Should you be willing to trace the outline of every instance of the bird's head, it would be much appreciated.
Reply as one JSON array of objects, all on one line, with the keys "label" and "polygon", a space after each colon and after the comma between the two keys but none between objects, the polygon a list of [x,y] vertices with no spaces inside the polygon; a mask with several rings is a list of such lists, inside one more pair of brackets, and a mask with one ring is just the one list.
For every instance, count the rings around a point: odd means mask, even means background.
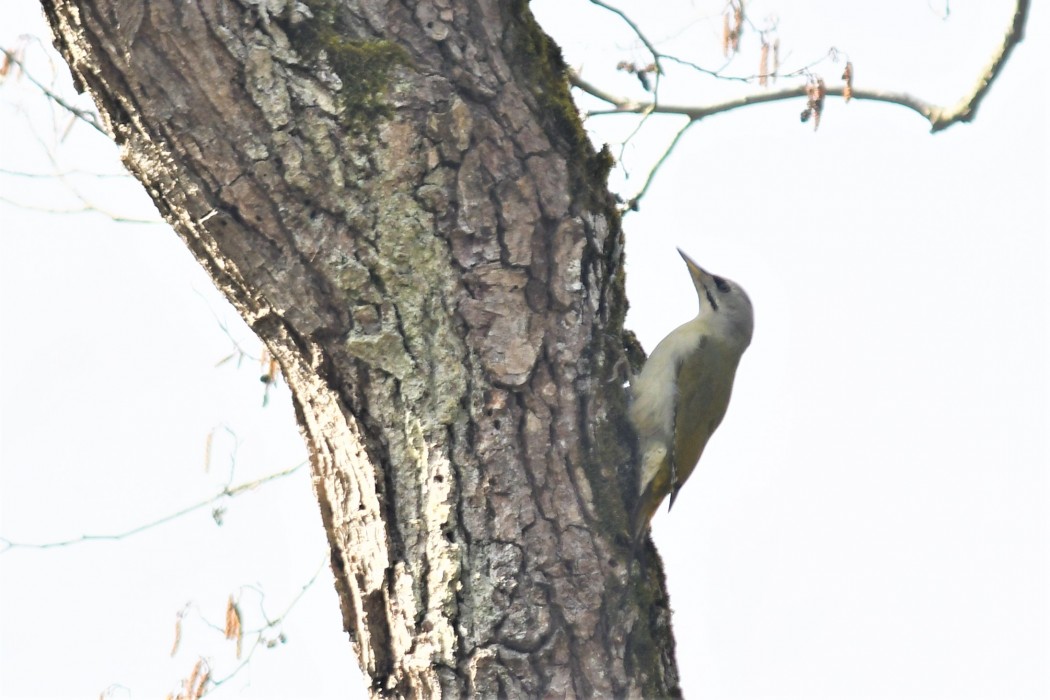
[{"label": "bird's head", "polygon": [[708,273],[680,249],[680,254],[686,263],[700,302],[700,316],[721,327],[732,337],[746,347],[750,342],[753,331],[753,311],[751,302],[745,291],[736,282]]}]

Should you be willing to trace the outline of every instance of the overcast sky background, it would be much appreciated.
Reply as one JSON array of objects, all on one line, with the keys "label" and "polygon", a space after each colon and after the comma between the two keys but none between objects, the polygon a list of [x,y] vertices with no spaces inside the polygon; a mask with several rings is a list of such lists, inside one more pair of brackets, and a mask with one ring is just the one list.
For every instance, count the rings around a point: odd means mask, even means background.
[{"label": "overcast sky background", "polygon": [[[653,535],[666,564],[685,695],[705,699],[1033,699],[1050,697],[1050,524],[1047,517],[1050,414],[1046,69],[1050,36],[1045,8],[1035,2],[1027,34],[973,122],[933,136],[920,116],[897,107],[829,99],[819,132],[799,123],[800,101],[750,108],[702,121],[683,138],[636,213],[627,216],[629,324],[647,349],[696,312],[696,298],[675,246],[747,289],[757,310],[755,340],[743,359],[729,414],[672,511],[656,515]],[[152,206],[134,180],[74,173],[121,173],[116,151],[104,138],[47,106],[28,82],[8,77],[0,87],[0,537],[29,543],[122,532],[207,499],[224,488],[292,467],[306,459],[284,385],[273,388],[265,408],[258,364],[226,362],[236,343],[253,355],[261,348],[166,225],[119,224],[100,214],[53,214],[83,207],[73,191],[120,217],[156,219]],[[341,622],[308,473],[306,469],[225,503],[220,527],[208,507],[121,541],[0,553],[0,696],[7,698],[164,697],[203,655],[219,678],[237,669],[233,646],[218,631],[229,594],[238,599],[249,629],[279,616],[318,572],[281,627],[287,642],[257,650],[252,660],[210,698],[343,698],[361,683]],[[1011,3],[952,3],[947,21],[940,2],[753,2],[747,8],[758,23],[777,6],[784,67],[810,63],[834,45],[853,60],[857,86],[908,91],[948,105],[968,90],[1008,23]],[[618,60],[648,61],[621,20],[584,1],[533,0],[534,9],[585,78],[644,99],[635,78],[612,70]],[[645,11],[645,3],[622,4],[657,43],[707,66],[720,65],[720,3],[696,0]],[[651,118],[626,147],[612,185],[631,196],[682,120]],[[32,1],[10,0],[0,5],[0,46],[15,47],[20,35],[49,36]],[[710,81],[676,81],[672,72],[661,87],[665,103],[712,103],[740,88]],[[597,117],[587,121],[596,141],[619,145],[639,124],[635,117]],[[34,45],[27,51],[34,74],[71,95],[64,66]],[[757,71],[755,34],[745,34],[738,73]],[[842,62],[813,69],[837,84]],[[182,640],[172,659],[176,615],[183,609]],[[29,178],[11,173],[68,174],[62,178]]]}]

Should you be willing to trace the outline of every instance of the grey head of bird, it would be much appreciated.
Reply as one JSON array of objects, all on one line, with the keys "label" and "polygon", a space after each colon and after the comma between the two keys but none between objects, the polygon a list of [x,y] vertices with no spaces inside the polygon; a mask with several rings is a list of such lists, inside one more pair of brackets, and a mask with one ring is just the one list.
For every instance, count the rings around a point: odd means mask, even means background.
[{"label": "grey head of bird", "polygon": [[687,266],[700,302],[699,318],[710,324],[717,333],[742,349],[746,348],[750,343],[754,328],[753,310],[751,302],[745,291],[733,281],[707,272],[680,249],[677,249]]}]

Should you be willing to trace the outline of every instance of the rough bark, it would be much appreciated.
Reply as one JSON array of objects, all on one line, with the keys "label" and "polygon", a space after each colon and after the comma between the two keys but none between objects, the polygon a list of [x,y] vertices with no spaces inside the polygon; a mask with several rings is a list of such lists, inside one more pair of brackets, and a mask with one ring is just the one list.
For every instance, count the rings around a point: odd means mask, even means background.
[{"label": "rough bark", "polygon": [[309,450],[345,624],[374,696],[665,696],[678,694],[668,609],[654,552],[637,567],[626,534],[635,476],[624,412],[622,235],[604,182],[608,161],[589,146],[571,102],[557,50],[534,23],[525,3],[476,0],[395,3],[378,0],[43,0],[42,4],[79,87],[91,92],[126,162],[193,253],[279,361],[294,397],[298,420]]}]

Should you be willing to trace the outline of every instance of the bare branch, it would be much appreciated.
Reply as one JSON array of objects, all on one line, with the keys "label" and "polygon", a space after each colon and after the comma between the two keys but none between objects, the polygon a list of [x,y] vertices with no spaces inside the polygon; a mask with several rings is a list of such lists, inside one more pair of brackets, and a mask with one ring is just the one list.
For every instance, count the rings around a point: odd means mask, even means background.
[{"label": "bare branch", "polygon": [[[573,86],[611,105],[612,109],[587,111],[587,117],[612,114],[646,114],[650,113],[682,115],[693,121],[698,121],[713,115],[748,106],[802,97],[807,97],[807,86],[803,85],[774,91],[751,94],[706,106],[655,104],[637,101],[611,94],[582,79],[578,74],[570,73],[569,79]],[[852,98],[882,101],[901,105],[911,108],[929,119],[936,107],[904,93],[893,93],[853,88]],[[843,88],[827,88],[827,94],[843,96]]]},{"label": "bare branch", "polygon": [[[80,202],[81,206],[64,207],[53,204],[39,205],[25,202],[6,196],[0,195],[0,201],[20,209],[60,215],[74,215],[98,213],[117,223],[163,225],[164,221],[158,218],[143,218],[122,215],[97,204],[81,191],[81,187],[78,183],[82,177],[90,177],[98,179],[111,178],[124,178],[130,181],[131,176],[126,173],[95,173],[77,169],[67,170],[60,165],[58,156],[53,148],[43,136],[37,133],[35,128],[31,125],[31,129],[44,154],[53,167],[51,174],[17,171],[0,167],[0,175],[33,179],[53,178],[59,181],[68,192]],[[79,113],[26,71],[16,53],[5,49],[1,49],[6,60],[20,68],[20,72],[42,93],[64,109],[74,110],[74,116],[83,120],[90,118],[97,121],[97,114],[79,109]],[[76,123],[76,118],[68,120],[70,126]]]},{"label": "bare branch", "polygon": [[62,547],[92,541],[109,541],[120,540],[177,519],[192,512],[211,505],[224,498],[236,496],[259,487],[267,483],[293,474],[302,468],[307,462],[302,462],[294,467],[234,486],[227,486],[212,497],[150,522],[119,533],[96,535],[84,535],[66,540],[42,543],[16,542],[0,537],[0,555],[16,548],[37,549],[46,549]]},{"label": "bare branch", "polygon": [[[1002,44],[994,53],[971,93],[965,96],[952,108],[937,106],[908,93],[866,89],[853,87],[849,94],[852,99],[877,101],[902,106],[915,111],[931,123],[931,132],[941,131],[958,122],[969,122],[974,118],[977,108],[1000,73],[1014,47],[1022,40],[1029,11],[1029,0],[1018,0],[1010,27],[1005,34]],[[633,113],[642,114],[676,114],[686,116],[694,122],[713,115],[748,106],[808,96],[805,85],[768,92],[752,94],[710,105],[672,105],[638,101],[611,94],[593,85],[574,72],[570,72],[569,79],[573,86],[611,105],[611,109],[588,111],[587,116]],[[846,87],[827,87],[827,95],[844,96]]]},{"label": "bare branch", "polygon": [[723,66],[717,69],[708,69],[691,61],[667,54],[663,54],[662,58],[699,73],[725,82],[750,83],[760,82],[762,78],[789,78],[810,75],[817,66],[829,60],[835,63],[844,53],[835,47],[831,47],[823,55],[807,64],[798,67],[786,72],[781,71],[778,66],[773,70],[765,74],[760,72],[748,75],[732,75],[725,72],[732,63],[733,59],[728,60]]},{"label": "bare branch", "polygon": [[628,25],[652,56],[655,63],[659,66],[659,60],[663,55],[656,49],[655,45],[651,43],[643,33],[638,25],[623,11],[599,0],[590,0],[592,4],[596,5],[611,12],[619,17]]},{"label": "bare branch", "polygon": [[[215,688],[229,681],[240,673],[251,661],[256,651],[265,648],[272,648],[287,641],[281,627],[305,595],[310,590],[330,564],[330,555],[325,555],[309,580],[305,582],[277,617],[271,618],[264,608],[265,594],[260,588],[253,586],[241,587],[253,590],[259,594],[259,611],[264,621],[262,625],[251,629],[241,629],[241,635],[254,637],[245,654],[237,656],[238,664],[224,676],[210,679]],[[227,634],[227,625],[218,625],[208,619],[197,607],[193,605],[199,619],[208,627],[222,634]],[[181,620],[192,606],[188,605],[176,615]]]},{"label": "bare branch", "polygon": [[15,53],[6,49],[0,48],[6,61],[19,67],[22,74],[47,97],[54,103],[93,128],[108,138],[109,136],[99,121],[99,117],[94,111],[78,108],[67,102],[61,97],[31,75],[27,70],[24,64]]},{"label": "bare branch", "polygon": [[962,98],[952,110],[939,110],[936,119],[931,119],[932,127],[931,131],[936,132],[947,128],[957,122],[968,122],[972,121],[980,104],[1001,72],[1014,47],[1022,41],[1030,7],[1030,0],[1017,0],[1011,24],[1004,36],[1002,44],[991,57],[988,64],[969,95]]},{"label": "bare branch", "polygon": [[675,135],[663,153],[650,170],[642,187],[634,196],[627,200],[623,208],[624,211],[636,211],[641,198],[646,194],[658,171],[676,147],[679,141],[685,133],[692,125],[696,123],[695,120],[689,120]]},{"label": "bare branch", "polygon": [[[638,24],[624,12],[599,0],[591,0],[592,4],[596,5],[620,17],[629,27],[652,56],[657,75],[657,82],[664,71],[661,61],[666,60],[710,77],[732,82],[752,83],[765,77],[789,77],[807,74],[816,65],[829,58],[834,60],[838,53],[837,49],[831,48],[826,55],[809,64],[782,74],[777,68],[767,75],[756,74],[748,75],[730,75],[725,72],[737,56],[735,51],[728,57],[721,67],[713,69],[703,67],[694,62],[660,51],[656,46],[641,30]],[[748,16],[741,14],[742,18],[755,32],[764,37],[776,29],[761,29],[754,24]],[[656,98],[654,89],[654,102],[659,102]]]},{"label": "bare branch", "polygon": [[99,179],[120,179],[131,181],[131,177],[127,172],[119,173],[109,173],[95,172],[78,169],[48,173],[42,172],[32,172],[8,169],[0,167],[0,175],[29,179],[60,179],[72,176],[81,176]]},{"label": "bare branch", "polygon": [[[706,106],[678,105],[656,105],[615,96],[599,89],[574,74],[569,76],[572,85],[612,105],[613,109],[588,111],[586,116],[595,116],[613,114],[673,114],[686,116],[695,122],[713,115],[748,106],[797,98],[807,97],[807,86],[803,85],[769,92],[752,94]],[[950,112],[907,93],[863,89],[854,87],[851,92],[851,99],[869,100],[894,104],[911,109],[930,121],[933,131],[942,130],[956,121],[967,121],[972,118],[972,113],[967,117],[961,115],[962,110],[958,108]],[[845,86],[827,88],[826,95],[844,96]]]},{"label": "bare branch", "polygon": [[[652,56],[655,73],[652,89],[653,99],[653,104],[658,103],[660,81],[664,71],[660,61],[663,56],[641,30],[639,26],[624,12],[600,0],[591,0],[592,4],[596,5],[618,16],[628,25]],[[643,72],[637,72],[638,77],[644,77]]]},{"label": "bare branch", "polygon": [[[81,201],[86,203],[82,206],[70,209],[60,209],[52,207],[45,207],[27,204],[0,195],[0,202],[28,211],[36,211],[49,214],[62,215],[99,214],[109,218],[113,223],[130,224],[138,224],[161,225],[167,223],[159,219],[141,219],[119,215],[94,205],[81,197]],[[74,191],[74,195],[80,196]]]}]

